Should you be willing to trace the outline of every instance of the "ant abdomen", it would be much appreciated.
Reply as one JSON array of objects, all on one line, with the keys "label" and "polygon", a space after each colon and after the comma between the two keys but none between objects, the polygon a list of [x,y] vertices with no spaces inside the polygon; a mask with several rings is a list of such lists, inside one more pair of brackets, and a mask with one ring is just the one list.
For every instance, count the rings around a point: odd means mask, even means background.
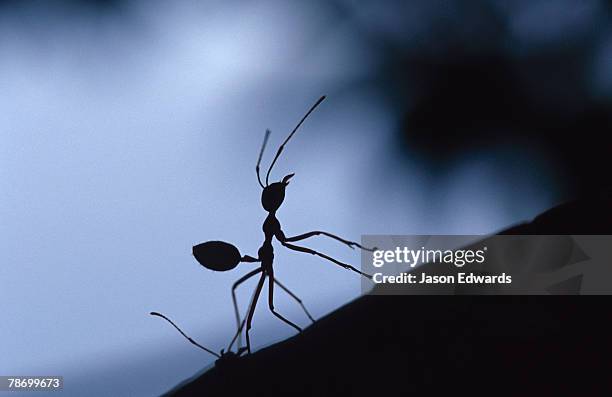
[{"label": "ant abdomen", "polygon": [[220,241],[209,241],[193,246],[193,255],[200,264],[209,269],[217,271],[227,271],[236,267],[241,262],[241,255],[237,247],[228,243]]}]

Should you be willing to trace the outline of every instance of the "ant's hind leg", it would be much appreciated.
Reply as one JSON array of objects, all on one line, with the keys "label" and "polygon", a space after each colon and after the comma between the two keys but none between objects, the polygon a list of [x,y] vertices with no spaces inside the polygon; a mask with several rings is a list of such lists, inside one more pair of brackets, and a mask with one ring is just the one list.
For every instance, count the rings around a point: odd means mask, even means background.
[{"label": "ant's hind leg", "polygon": [[[237,352],[236,350],[236,354],[239,358],[244,352],[250,352],[248,348],[249,347],[238,345]],[[235,339],[241,332],[245,325],[246,321],[246,316],[242,321],[232,343],[233,345],[233,342]]]},{"label": "ant's hind leg", "polygon": [[[239,310],[238,308],[236,294],[235,292],[238,286],[245,281],[257,274],[263,270],[262,268],[258,268],[248,273],[242,277],[234,283],[231,290],[234,308],[236,318],[237,326],[237,333],[236,337],[238,338],[238,348],[241,349],[241,340],[240,336],[242,328],[243,328],[244,324],[241,325]],[[236,338],[231,343],[233,344],[233,342]]]},{"label": "ant's hind leg", "polygon": [[274,284],[275,280],[274,277],[273,272],[270,272],[269,277],[269,307],[272,313],[277,317],[286,323],[294,328],[299,332],[302,332],[302,329],[298,326],[281,315],[274,310],[273,298]]},{"label": "ant's hind leg", "polygon": [[252,320],[258,299],[264,284],[265,279],[266,275],[262,274],[257,286],[249,312],[247,317],[246,324],[246,339],[247,349],[248,353],[251,353],[250,344],[250,338],[249,333],[251,326]]},{"label": "ant's hind leg", "polygon": [[[238,338],[241,334],[242,330],[244,327],[246,320],[246,316],[245,318],[239,326],[239,327],[233,338],[228,346],[227,350],[228,352],[232,350],[233,345]],[[244,347],[238,347],[239,351],[247,348]]]},{"label": "ant's hind leg", "polygon": [[286,287],[276,278],[274,278],[274,282],[282,289],[288,294],[296,300],[300,305],[310,320],[311,320],[314,324],[315,320],[309,312],[305,306],[300,298],[292,292]]}]

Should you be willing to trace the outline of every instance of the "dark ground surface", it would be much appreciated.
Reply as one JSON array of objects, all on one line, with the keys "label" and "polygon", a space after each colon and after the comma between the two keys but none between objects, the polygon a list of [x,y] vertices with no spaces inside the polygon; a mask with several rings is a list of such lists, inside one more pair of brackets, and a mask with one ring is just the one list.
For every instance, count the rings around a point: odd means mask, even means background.
[{"label": "dark ground surface", "polygon": [[[171,396],[248,396],[429,395],[452,394],[456,395],[573,396],[612,395],[612,299],[601,296],[363,296],[321,319],[301,334],[242,358],[220,365],[178,387]],[[570,203],[546,212],[529,223],[509,229],[502,233],[539,234],[612,234],[612,196],[605,195],[597,198]]]}]

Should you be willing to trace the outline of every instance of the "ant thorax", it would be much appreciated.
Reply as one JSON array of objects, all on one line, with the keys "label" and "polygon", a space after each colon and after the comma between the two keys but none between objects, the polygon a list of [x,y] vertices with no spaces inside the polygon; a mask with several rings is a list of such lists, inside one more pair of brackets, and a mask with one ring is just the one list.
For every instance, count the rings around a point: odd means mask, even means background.
[{"label": "ant thorax", "polygon": [[276,217],[274,213],[269,213],[264,222],[262,228],[266,237],[266,240],[271,240],[271,237],[277,234],[281,230],[280,223]]}]

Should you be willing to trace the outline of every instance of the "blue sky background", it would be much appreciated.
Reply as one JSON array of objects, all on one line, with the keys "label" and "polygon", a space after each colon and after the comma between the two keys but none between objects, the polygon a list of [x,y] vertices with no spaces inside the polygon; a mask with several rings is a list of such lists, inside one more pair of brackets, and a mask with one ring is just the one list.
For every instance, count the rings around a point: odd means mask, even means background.
[{"label": "blue sky background", "polygon": [[[120,12],[102,16],[90,11],[42,10],[25,6],[0,12],[0,274],[0,375],[52,374],[65,376],[65,395],[155,396],[212,363],[212,358],[187,343],[171,326],[147,314],[151,309],[165,313],[201,343],[219,351],[229,340],[235,327],[230,296],[230,284],[254,266],[246,264],[229,273],[214,273],[199,266],[190,254],[192,245],[217,238],[237,245],[243,254],[255,255],[262,239],[261,225],[266,214],[261,207],[254,166],[265,128],[273,130],[264,165],[306,109],[322,94],[329,95],[286,148],[273,173],[274,179],[296,172],[278,215],[287,236],[321,228],[357,241],[361,234],[426,233],[484,234],[531,217],[561,200],[561,178],[546,159],[526,145],[489,147],[465,152],[445,175],[432,174],[416,154],[399,152],[393,139],[398,117],[373,90],[346,87],[376,65],[366,45],[352,40],[351,24],[334,23],[321,3],[225,2],[128,3]],[[324,261],[275,247],[276,276],[302,297],[316,318],[360,295],[360,281],[355,275]],[[293,330],[271,316],[263,300],[255,316],[252,339],[258,347],[292,335]],[[318,237],[306,244],[353,264],[359,262],[359,253]],[[276,296],[278,310],[301,325],[309,324],[299,307],[280,292]],[[245,308],[255,279],[239,294]]]}]

